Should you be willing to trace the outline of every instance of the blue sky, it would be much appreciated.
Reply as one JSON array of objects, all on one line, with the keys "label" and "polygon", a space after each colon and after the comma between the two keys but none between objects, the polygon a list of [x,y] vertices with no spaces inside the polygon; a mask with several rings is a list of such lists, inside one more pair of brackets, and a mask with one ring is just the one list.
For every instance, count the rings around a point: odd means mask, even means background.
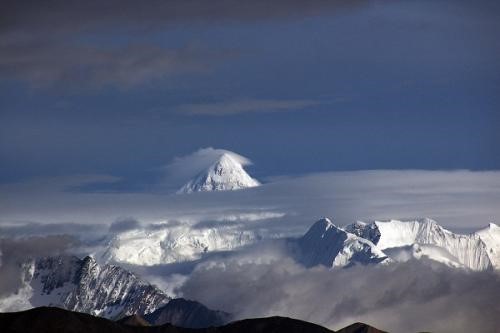
[{"label": "blue sky", "polygon": [[174,1],[165,3],[165,13],[169,13],[169,6],[179,6],[178,16],[156,14],[153,10],[134,16],[134,1],[123,3],[123,14],[98,15],[99,4],[91,1],[88,10],[66,6],[61,1],[59,12],[32,16],[38,10],[36,2],[27,6],[5,5],[12,17],[2,28],[0,68],[0,157],[2,168],[0,182],[25,181],[33,178],[79,174],[106,174],[126,178],[130,184],[153,182],[159,168],[178,156],[183,156],[203,147],[214,147],[232,150],[250,158],[254,163],[250,170],[257,178],[324,171],[378,169],[452,169],[492,170],[500,168],[500,38],[500,10],[493,1],[356,1],[350,6],[326,5],[319,0],[305,7],[293,1],[284,12],[280,1],[258,2],[245,8],[218,8],[220,2],[193,10]]}]

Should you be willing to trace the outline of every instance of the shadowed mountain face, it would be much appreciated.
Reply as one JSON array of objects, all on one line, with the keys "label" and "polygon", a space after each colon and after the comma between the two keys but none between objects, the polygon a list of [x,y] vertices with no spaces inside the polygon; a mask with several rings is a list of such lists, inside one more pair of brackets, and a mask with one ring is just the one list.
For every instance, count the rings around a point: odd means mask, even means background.
[{"label": "shadowed mountain face", "polygon": [[[298,320],[282,317],[273,317],[241,320],[223,326],[197,329],[181,328],[168,324],[150,327],[142,326],[131,326],[120,322],[116,322],[82,313],[73,312],[57,308],[41,307],[25,311],[12,313],[0,313],[0,331],[4,333],[51,333],[55,332],[62,333],[96,333],[100,332],[115,333],[228,333],[279,333],[283,332],[292,333],[332,333],[334,332],[318,325]],[[360,332],[375,333],[383,332],[363,324],[355,324],[338,332],[344,333],[356,333]]]},{"label": "shadowed mountain face", "polygon": [[117,321],[118,323],[131,326],[143,327],[144,326],[151,326],[143,317],[137,314],[135,314],[123,318]]},{"label": "shadowed mountain face", "polygon": [[355,323],[342,329],[336,332],[339,333],[387,333],[387,332],[379,330],[363,323]]},{"label": "shadowed mountain face", "polygon": [[199,302],[179,298],[172,300],[162,307],[149,314],[145,315],[144,318],[150,325],[161,325],[167,323],[177,326],[191,328],[200,328],[214,326],[220,326],[230,321],[230,315],[227,313],[219,311],[211,310]]}]

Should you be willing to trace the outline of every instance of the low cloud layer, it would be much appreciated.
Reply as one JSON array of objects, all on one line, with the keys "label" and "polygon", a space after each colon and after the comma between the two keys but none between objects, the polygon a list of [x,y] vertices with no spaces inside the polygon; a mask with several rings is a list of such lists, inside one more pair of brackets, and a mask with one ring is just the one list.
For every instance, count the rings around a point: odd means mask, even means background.
[{"label": "low cloud layer", "polygon": [[[241,224],[245,229],[261,228],[293,235],[303,234],[314,221],[324,216],[329,216],[340,226],[359,220],[422,217],[431,217],[446,227],[466,229],[477,229],[491,222],[499,222],[500,212],[500,171],[479,172],[471,171],[429,171],[409,170],[405,171],[367,171],[320,173],[298,177],[272,179],[260,187],[237,191],[197,193],[189,195],[178,195],[163,192],[107,193],[81,192],[74,190],[77,183],[94,182],[107,177],[78,177],[73,182],[67,179],[0,185],[0,224],[20,226],[30,222],[53,224],[62,223],[99,224],[107,226],[120,217],[131,216],[142,222],[149,223],[174,220],[194,224],[204,221],[245,221]],[[186,169],[199,167],[221,152],[212,148],[182,159],[171,165],[171,170],[181,173],[185,171],[181,166],[186,165]],[[191,166],[187,161],[199,161]]]},{"label": "low cloud layer", "polygon": [[421,331],[444,332],[494,332],[500,324],[498,316],[500,309],[497,296],[500,292],[500,276],[495,272],[471,272],[455,270],[443,266],[413,261],[401,264],[379,267],[357,267],[330,271],[325,268],[306,269],[291,260],[282,258],[266,260],[254,255],[253,260],[235,259],[208,262],[197,267],[180,289],[181,294],[186,298],[195,299],[211,307],[235,313],[238,318],[243,318],[279,315],[302,319],[337,329],[357,321],[362,321],[391,332],[414,332]]},{"label": "low cloud layer", "polygon": [[122,218],[118,219],[110,225],[109,230],[110,233],[117,233],[124,232],[130,230],[135,229],[140,227],[140,223],[136,219],[129,217],[127,218]]},{"label": "low cloud layer", "polygon": [[78,245],[78,241],[71,236],[67,235],[51,235],[49,236],[36,236],[18,239],[6,238],[0,238],[0,297],[2,297],[15,292],[21,287],[22,283],[23,266],[28,260],[40,257],[58,255],[63,253],[70,249],[72,249]]}]

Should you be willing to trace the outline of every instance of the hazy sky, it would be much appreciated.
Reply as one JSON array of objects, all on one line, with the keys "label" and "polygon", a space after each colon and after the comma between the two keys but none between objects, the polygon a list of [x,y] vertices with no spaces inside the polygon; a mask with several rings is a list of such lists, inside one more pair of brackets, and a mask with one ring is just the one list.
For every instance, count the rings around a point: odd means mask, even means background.
[{"label": "hazy sky", "polygon": [[1,1],[0,14],[0,182],[26,181],[34,177],[57,177],[78,174],[105,174],[124,178],[123,190],[155,182],[158,170],[174,158],[209,146],[231,150],[248,157],[255,163],[249,169],[257,178],[333,170],[387,169],[457,169],[488,170],[500,168],[500,38],[500,7],[496,1],[483,0],[475,1],[254,1],[244,4],[219,0],[207,2],[198,0],[153,1],[149,7],[130,1]]}]

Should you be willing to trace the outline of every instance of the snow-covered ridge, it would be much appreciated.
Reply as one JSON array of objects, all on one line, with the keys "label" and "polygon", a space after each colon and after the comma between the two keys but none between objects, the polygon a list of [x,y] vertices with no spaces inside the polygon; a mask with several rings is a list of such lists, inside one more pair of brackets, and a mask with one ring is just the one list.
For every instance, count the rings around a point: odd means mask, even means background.
[{"label": "snow-covered ridge", "polygon": [[[464,235],[456,234],[438,225],[436,221],[427,218],[409,221],[392,220],[386,221],[375,221],[371,223],[356,223],[345,227],[345,230],[349,230],[361,236],[367,237],[383,251],[387,249],[405,247],[416,244],[421,245],[435,245],[449,252],[450,258],[456,258],[456,262],[465,267],[475,270],[483,270],[488,269],[492,266],[487,247],[478,235],[474,234],[468,235]],[[431,250],[428,254],[432,260],[432,253],[438,253]],[[436,259],[445,257],[439,255]]]},{"label": "snow-covered ridge", "polygon": [[[443,228],[431,219],[422,219],[407,221],[393,220],[368,223],[356,222],[343,228],[336,227],[330,220],[325,218],[318,221],[303,236],[292,241],[295,250],[290,254],[306,266],[324,265],[330,267],[342,267],[358,264],[388,262],[392,259],[402,262],[411,258],[418,259],[427,258],[455,267],[460,267],[476,270],[484,270],[498,267],[499,260],[500,227],[493,225],[475,234],[467,235],[456,234]],[[203,257],[206,253],[220,251],[231,251],[255,243],[264,239],[284,237],[277,234],[272,235],[267,231],[244,228],[237,224],[228,224],[209,227],[198,227],[187,224],[170,225],[154,228],[140,228],[119,233],[113,237],[103,251],[95,255],[105,262],[124,263],[147,266],[197,260]]]},{"label": "snow-covered ridge", "polygon": [[256,242],[262,238],[258,231],[242,230],[231,225],[208,228],[197,228],[183,224],[173,226],[167,226],[155,230],[145,229],[136,229],[117,234],[110,242],[103,252],[97,255],[104,261],[109,262],[126,263],[149,266],[154,265],[195,260],[200,258],[205,253],[215,251],[226,251],[235,249],[242,246]]},{"label": "snow-covered ridge", "polygon": [[61,307],[69,310],[83,312],[114,319],[123,316],[138,313],[149,313],[165,304],[170,298],[157,288],[141,280],[134,274],[120,267],[113,265],[100,265],[90,256],[80,259],[73,256],[56,256],[36,259],[25,265],[24,273],[24,307],[51,306]]},{"label": "snow-covered ridge", "polygon": [[228,153],[225,153],[220,156],[218,160],[207,169],[203,171],[197,176],[184,185],[177,193],[187,193],[209,191],[213,191],[236,190],[246,188],[259,186],[260,184],[257,180],[251,177],[244,169],[241,163],[240,163]]},{"label": "snow-covered ridge", "polygon": [[500,226],[493,223],[491,223],[485,228],[480,230],[475,233],[484,243],[486,246],[488,255],[492,264],[495,269],[500,269]]},{"label": "snow-covered ridge", "polygon": [[346,267],[358,264],[364,265],[369,264],[376,264],[389,261],[391,260],[370,241],[347,232],[336,226],[327,218],[322,218],[313,225],[304,236],[296,240],[298,251],[297,255],[298,261],[308,267],[319,265],[330,267]]}]

